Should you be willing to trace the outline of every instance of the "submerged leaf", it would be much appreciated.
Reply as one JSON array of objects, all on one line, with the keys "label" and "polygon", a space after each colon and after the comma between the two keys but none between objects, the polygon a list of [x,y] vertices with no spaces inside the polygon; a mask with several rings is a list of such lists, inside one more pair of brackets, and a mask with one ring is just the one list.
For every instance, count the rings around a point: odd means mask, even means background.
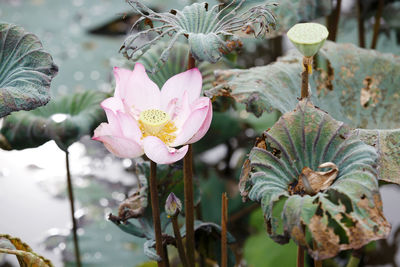
[{"label": "submerged leaf", "polygon": [[[302,100],[294,111],[284,114],[272,128],[264,133],[263,146],[257,146],[252,149],[249,156],[251,171],[245,168],[251,187],[242,189],[242,194],[248,195],[251,200],[261,202],[269,235],[276,241],[280,243],[287,243],[290,237],[298,244],[306,247],[313,258],[321,260],[335,256],[339,251],[349,249],[358,249],[373,240],[385,238],[390,230],[390,226],[384,217],[382,211],[382,204],[378,188],[376,165],[377,154],[373,148],[365,144],[352,134],[352,130],[341,122],[335,120],[325,112],[315,107],[307,100]],[[325,173],[318,173],[331,183],[328,187],[320,187],[317,192],[310,194],[293,190],[299,182],[304,167],[315,171],[318,166],[333,168]],[[338,174],[333,176],[325,176],[336,169],[337,165]]]},{"label": "submerged leaf", "polygon": [[[400,111],[397,107],[400,96],[398,92],[398,84],[400,84],[400,58],[392,54],[384,54],[371,50],[363,49],[351,44],[338,44],[327,41],[318,54],[321,62],[327,61],[327,65],[323,68],[317,68],[310,77],[309,81],[312,93],[311,100],[318,106],[322,108],[335,118],[345,122],[355,128],[361,128],[362,138],[369,144],[379,144],[383,148],[379,152],[379,178],[389,182],[400,183],[400,173],[399,150],[395,140],[400,140],[400,130],[394,130],[400,128]],[[291,51],[288,55],[269,65],[245,70],[226,70],[217,72],[217,86],[206,93],[210,96],[224,95],[232,97],[237,101],[246,104],[247,110],[259,116],[265,111],[276,109],[283,113],[293,110],[297,103],[296,97],[300,97],[301,71],[302,56],[296,51]],[[389,171],[385,171],[386,163],[392,164]]]},{"label": "submerged leaf", "polygon": [[37,36],[27,32],[21,27],[12,24],[4,23],[0,23],[0,118],[14,111],[23,110],[30,110],[46,104],[50,99],[49,89],[51,81],[58,71],[58,67],[54,63],[50,54],[44,51],[42,45]]},{"label": "submerged leaf", "polygon": [[36,147],[41,145],[53,139],[62,150],[67,150],[70,145],[78,140],[85,135],[91,135],[93,131],[101,122],[105,121],[105,116],[103,111],[100,106],[100,102],[106,98],[107,94],[101,92],[89,91],[81,93],[77,93],[65,96],[55,99],[45,106],[32,111],[22,111],[13,114],[6,117],[0,130],[0,147],[4,149],[17,149],[17,150]]},{"label": "submerged leaf", "polygon": [[12,237],[8,235],[0,235],[0,254],[3,253],[7,254],[16,255],[20,266],[27,267],[53,267],[53,264],[47,259],[33,252],[31,248],[27,244],[23,242],[18,238]]}]

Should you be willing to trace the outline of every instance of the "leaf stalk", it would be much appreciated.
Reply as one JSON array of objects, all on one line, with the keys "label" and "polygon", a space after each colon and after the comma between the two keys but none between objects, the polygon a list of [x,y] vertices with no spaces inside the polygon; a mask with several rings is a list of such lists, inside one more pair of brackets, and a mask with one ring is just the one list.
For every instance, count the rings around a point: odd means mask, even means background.
[{"label": "leaf stalk", "polygon": [[76,263],[77,267],[81,267],[81,261],[77,231],[77,224],[75,216],[75,210],[74,199],[73,188],[70,170],[69,156],[69,152],[67,151],[65,152],[66,156],[66,166],[67,178],[68,198],[69,198],[71,215],[72,225],[73,238],[75,255],[76,259]]},{"label": "leaf stalk", "polygon": [[222,194],[222,198],[221,217],[221,228],[222,226],[221,234],[221,266],[223,267],[227,267],[228,262],[227,249],[227,230],[228,210],[228,200],[226,192]]},{"label": "leaf stalk", "polygon": [[365,48],[365,35],[364,20],[362,4],[362,0],[357,0],[356,7],[357,5],[357,13],[358,31],[358,35],[359,45],[361,48]]},{"label": "leaf stalk", "polygon": [[384,4],[384,0],[379,0],[378,7],[378,9],[375,15],[375,21],[374,28],[373,37],[371,45],[371,49],[375,49],[377,44],[379,33],[380,26],[380,22],[383,10]]}]

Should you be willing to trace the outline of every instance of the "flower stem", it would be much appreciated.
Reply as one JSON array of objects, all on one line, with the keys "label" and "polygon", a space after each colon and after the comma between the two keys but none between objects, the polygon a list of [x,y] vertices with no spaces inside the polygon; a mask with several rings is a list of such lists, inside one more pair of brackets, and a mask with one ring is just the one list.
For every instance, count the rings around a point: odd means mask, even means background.
[{"label": "flower stem", "polygon": [[156,245],[156,250],[157,254],[161,257],[161,262],[158,262],[158,266],[161,267],[165,266],[166,261],[162,240],[161,224],[160,217],[159,203],[157,185],[156,177],[157,165],[154,161],[150,161],[150,191],[152,210],[153,222],[155,235]]},{"label": "flower stem", "polygon": [[309,74],[311,74],[312,68],[312,62],[313,58],[311,57],[303,57],[303,71],[301,75],[302,79],[301,86],[301,99],[308,98],[309,96],[309,89],[308,84],[309,78]]},{"label": "flower stem", "polygon": [[175,238],[177,246],[179,256],[183,267],[189,267],[186,254],[184,249],[182,239],[179,228],[177,216],[172,216],[171,219],[172,224]]},{"label": "flower stem", "polygon": [[72,181],[70,171],[69,156],[69,152],[67,151],[65,152],[66,156],[66,162],[67,182],[68,194],[69,198],[71,214],[73,235],[74,248],[75,252],[76,262],[77,267],[81,267],[81,261],[80,254],[78,237],[77,232],[77,225],[75,217],[75,212],[74,199]]},{"label": "flower stem", "polygon": [[365,40],[364,19],[362,5],[362,0],[357,0],[356,7],[357,5],[357,14],[358,28],[358,32],[359,46],[363,48],[365,48]]},{"label": "flower stem", "polygon": [[190,266],[194,266],[194,212],[193,189],[193,181],[192,158],[192,145],[189,145],[188,151],[184,159],[184,198],[186,230],[186,249],[188,261]]},{"label": "flower stem", "polygon": [[228,260],[227,253],[227,229],[228,209],[228,199],[226,193],[223,193],[222,196],[221,220],[221,228],[222,226],[221,235],[221,267],[227,267],[227,258]]},{"label": "flower stem", "polygon": [[371,49],[375,49],[376,47],[379,34],[380,24],[381,17],[384,5],[384,0],[379,0],[378,7],[378,9],[375,15],[375,20],[373,36],[371,47]]},{"label": "flower stem", "polygon": [[[184,171],[184,200],[185,214],[186,236],[186,247],[187,259],[190,266],[195,266],[195,251],[194,228],[194,207],[193,184],[193,168],[192,149],[192,145],[189,144],[187,153],[184,158],[184,163],[183,167]],[[191,69],[195,67],[195,60],[189,51],[188,58],[188,64],[187,69]]]},{"label": "flower stem", "polygon": [[297,267],[304,267],[304,248],[300,245],[298,245],[297,263]]}]

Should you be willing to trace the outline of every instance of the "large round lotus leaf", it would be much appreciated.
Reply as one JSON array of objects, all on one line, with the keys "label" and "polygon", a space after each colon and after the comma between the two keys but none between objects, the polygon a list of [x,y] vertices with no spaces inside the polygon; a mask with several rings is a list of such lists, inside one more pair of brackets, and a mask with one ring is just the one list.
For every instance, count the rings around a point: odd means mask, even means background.
[{"label": "large round lotus leaf", "polygon": [[0,118],[14,111],[23,110],[30,110],[46,104],[50,99],[49,89],[52,78],[57,74],[58,68],[54,63],[50,54],[44,51],[41,43],[35,35],[27,32],[21,27],[12,24],[4,23],[0,23]]},{"label": "large round lotus leaf", "polygon": [[0,254],[4,253],[16,256],[20,265],[20,266],[24,266],[49,267],[53,267],[51,261],[35,253],[30,247],[30,246],[25,243],[18,238],[13,237],[6,235],[0,234]]},{"label": "large round lotus leaf", "polygon": [[[338,44],[327,41],[318,54],[320,59],[321,67],[317,68],[310,77],[309,82],[312,92],[311,99],[315,105],[321,107],[336,119],[343,121],[355,128],[361,128],[354,132],[365,142],[375,146],[379,155],[378,168],[379,178],[386,181],[400,184],[400,109],[398,108],[400,96],[398,88],[400,81],[400,57],[392,54],[384,54],[371,50],[363,49],[351,44]],[[300,90],[302,66],[302,56],[298,52],[293,50],[288,55],[269,65],[243,70],[226,70],[217,72],[218,86],[206,93],[210,96],[224,95],[246,104],[247,110],[259,116],[265,111],[276,109],[283,113],[288,112],[295,108],[297,104],[297,99],[300,95]]]},{"label": "large round lotus leaf", "polygon": [[[245,30],[248,33],[263,34],[271,29],[275,27],[275,18],[270,9],[273,5],[264,2],[253,7],[249,8],[241,8],[245,0],[240,0],[235,8],[228,9],[237,1],[228,2],[223,8],[218,5],[209,8],[207,3],[195,3],[185,7],[181,10],[174,10],[170,12],[157,13],[145,6],[142,1],[134,0],[128,0],[129,4],[136,10],[134,11],[144,16],[136,22],[134,26],[138,25],[143,22],[155,27],[141,31],[134,31],[125,41],[121,48],[126,56],[135,60],[141,56],[148,50],[150,46],[156,43],[163,37],[171,35],[168,47],[162,53],[158,60],[163,63],[166,62],[171,53],[171,49],[180,37],[187,36],[191,54],[196,60],[214,63],[218,61],[223,55],[242,45],[236,32]],[[144,37],[150,37],[149,41],[140,44],[140,39]],[[155,33],[156,37],[150,36]]]},{"label": "large round lotus leaf", "polygon": [[[325,112],[313,106],[309,100],[302,100],[294,111],[284,114],[272,128],[264,133],[250,153],[248,162],[243,169],[240,188],[242,195],[254,201],[260,202],[263,210],[269,235],[276,241],[280,243],[287,243],[290,237],[298,244],[306,247],[313,258],[321,260],[335,256],[339,251],[349,249],[359,249],[371,241],[384,238],[389,234],[390,226],[383,215],[381,199],[378,188],[378,182],[376,170],[376,163],[377,155],[373,147],[367,145],[351,133],[351,129],[340,122],[335,120]],[[317,190],[312,194],[306,193],[302,190],[296,190],[307,168],[318,171],[318,166],[331,161],[337,166],[338,172],[334,181],[325,189]],[[326,177],[313,177],[308,176],[310,183],[314,181],[325,182]]]},{"label": "large round lotus leaf", "polygon": [[0,146],[4,149],[25,149],[39,146],[53,139],[62,150],[67,150],[70,145],[78,140],[85,135],[91,135],[93,131],[101,122],[105,121],[105,115],[100,106],[100,102],[109,96],[103,92],[87,91],[82,93],[77,93],[52,100],[48,105],[29,112],[25,111],[21,111],[8,116],[4,120],[2,128],[0,130]]}]

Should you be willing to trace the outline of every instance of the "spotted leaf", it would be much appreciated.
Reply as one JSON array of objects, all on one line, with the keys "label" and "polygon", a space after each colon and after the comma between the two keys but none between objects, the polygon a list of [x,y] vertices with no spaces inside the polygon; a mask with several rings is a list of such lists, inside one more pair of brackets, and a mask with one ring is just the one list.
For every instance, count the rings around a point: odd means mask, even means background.
[{"label": "spotted leaf", "polygon": [[54,63],[50,54],[44,51],[41,43],[35,35],[27,32],[21,27],[12,24],[4,23],[0,23],[0,118],[14,111],[23,110],[30,110],[46,104],[50,99],[49,89],[52,78],[57,74],[58,68]]},{"label": "spotted leaf", "polygon": [[[379,166],[378,171],[379,178],[386,181],[400,184],[400,149],[398,145],[400,138],[400,111],[397,107],[400,96],[398,92],[398,84],[400,84],[400,58],[392,54],[384,54],[371,50],[363,49],[351,44],[338,44],[327,41],[319,53],[320,65],[312,74],[309,81],[312,93],[311,100],[318,106],[322,108],[335,118],[345,122],[357,129],[354,134],[360,134],[361,139],[377,148],[379,156],[378,162]],[[246,104],[247,110],[259,116],[265,111],[276,109],[283,113],[288,112],[296,106],[298,97],[300,97],[301,71],[301,55],[295,51],[291,51],[288,55],[269,65],[245,70],[226,70],[217,72],[217,86],[206,93],[210,96],[224,95],[232,97],[237,101]]]},{"label": "spotted leaf", "polygon": [[[242,180],[246,180],[249,186],[240,188],[242,195],[254,201],[260,202],[263,210],[269,235],[276,241],[280,243],[287,243],[291,237],[298,245],[306,247],[313,258],[321,260],[335,256],[341,250],[360,248],[373,240],[386,238],[391,229],[382,212],[382,203],[378,188],[378,182],[376,168],[377,155],[374,149],[364,143],[356,136],[352,134],[352,130],[341,122],[335,120],[325,112],[313,106],[309,100],[302,100],[294,111],[284,114],[273,127],[265,132],[263,136],[249,154],[249,166],[243,170]],[[314,170],[328,166],[337,168],[338,172],[328,187],[321,187],[311,194],[297,186],[303,177],[305,167]]]}]

